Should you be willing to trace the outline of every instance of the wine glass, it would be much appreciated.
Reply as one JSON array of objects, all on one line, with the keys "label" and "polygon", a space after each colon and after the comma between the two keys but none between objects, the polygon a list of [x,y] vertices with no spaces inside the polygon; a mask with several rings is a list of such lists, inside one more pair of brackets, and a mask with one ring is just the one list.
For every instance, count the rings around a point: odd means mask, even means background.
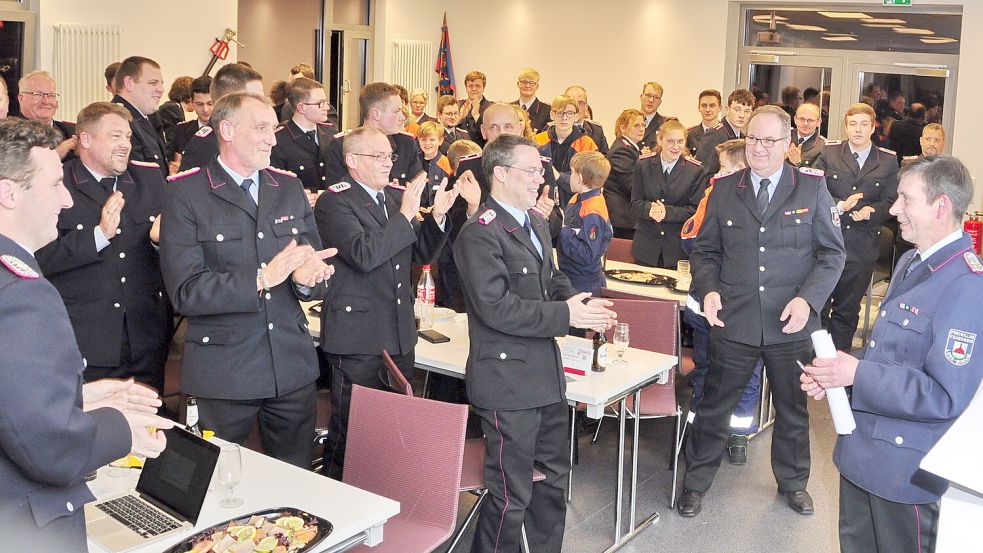
[{"label": "wine glass", "polygon": [[234,486],[240,482],[242,471],[241,450],[237,444],[223,444],[221,448],[218,464],[219,481],[228,489],[228,496],[219,502],[219,506],[225,508],[232,508],[240,506],[244,503],[243,499],[234,497]]},{"label": "wine glass", "polygon": [[629,326],[627,323],[618,323],[615,328],[613,336],[613,342],[618,355],[618,359],[614,361],[614,364],[622,365],[627,363],[623,360],[623,356],[628,347],[630,339]]}]

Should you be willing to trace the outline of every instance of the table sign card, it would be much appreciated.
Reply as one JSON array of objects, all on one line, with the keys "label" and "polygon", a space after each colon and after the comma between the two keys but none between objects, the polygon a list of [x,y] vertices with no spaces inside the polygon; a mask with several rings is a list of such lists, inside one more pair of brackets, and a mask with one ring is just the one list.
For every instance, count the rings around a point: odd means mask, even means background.
[{"label": "table sign card", "polygon": [[579,376],[585,376],[591,369],[593,357],[593,346],[591,341],[583,338],[567,336],[559,340],[561,358],[565,372],[571,374]]}]

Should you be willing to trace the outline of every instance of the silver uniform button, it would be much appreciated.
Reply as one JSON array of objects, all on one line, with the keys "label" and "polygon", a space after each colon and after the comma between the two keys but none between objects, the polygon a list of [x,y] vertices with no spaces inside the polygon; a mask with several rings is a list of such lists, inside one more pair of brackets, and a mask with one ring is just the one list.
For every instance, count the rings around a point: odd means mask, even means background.
[{"label": "silver uniform button", "polygon": [[795,219],[795,223],[797,224],[801,224],[801,220],[799,219]]},{"label": "silver uniform button", "polygon": [[126,281],[126,277],[124,276],[125,277],[121,277],[120,280],[121,283],[125,283]]},{"label": "silver uniform button", "polygon": [[855,186],[851,188],[853,189],[851,190],[856,191],[857,189],[857,187]]},{"label": "silver uniform button", "polygon": [[120,252],[119,254],[119,258],[123,259],[123,258],[127,257],[126,256],[125,252]]},{"label": "silver uniform button", "polygon": [[115,303],[113,304],[114,308],[120,308],[120,304],[119,303]]},{"label": "silver uniform button", "polygon": [[850,225],[847,225],[846,228],[849,229],[851,228]]},{"label": "silver uniform button", "polygon": [[726,223],[727,226],[732,226],[732,220],[727,220]]},{"label": "silver uniform button", "polygon": [[345,309],[346,312],[351,312],[352,310],[351,306],[346,306]]},{"label": "silver uniform button", "polygon": [[904,319],[902,323],[902,326],[908,326],[909,322],[910,322],[909,319]]},{"label": "silver uniform button", "polygon": [[291,230],[292,234],[297,235],[298,233],[298,232],[297,228],[291,228]]},{"label": "silver uniform button", "polygon": [[887,312],[885,311],[881,311],[880,316],[881,318],[882,316],[882,318],[886,316]]},{"label": "silver uniform button", "polygon": [[833,177],[833,179],[838,179],[838,175],[834,174]]},{"label": "silver uniform button", "polygon": [[875,182],[875,187],[879,187],[880,183],[878,181],[876,184]]},{"label": "silver uniform button", "polygon": [[320,162],[319,166],[322,167],[324,166],[324,162]]},{"label": "silver uniform button", "polygon": [[76,230],[83,230],[84,228],[84,226],[82,224],[78,224],[76,228],[78,229]]},{"label": "silver uniform button", "polygon": [[273,330],[274,325],[272,324],[274,323],[268,323],[268,328],[269,330]]},{"label": "silver uniform button", "polygon": [[762,292],[764,291],[764,286],[759,286],[759,291]]},{"label": "silver uniform button", "polygon": [[271,295],[268,291],[265,295],[265,299],[269,300],[270,298],[271,300]]},{"label": "silver uniform button", "polygon": [[766,250],[764,246],[760,246],[762,247],[759,247],[759,251],[761,252],[765,252]]},{"label": "silver uniform button", "polygon": [[203,342],[201,343],[207,343],[211,340],[210,339],[208,336],[204,336],[201,341]]},{"label": "silver uniform button", "polygon": [[758,231],[762,233],[765,232],[765,227],[760,227]]},{"label": "silver uniform button", "polygon": [[265,268],[267,265],[267,263],[265,262],[261,262],[261,268]]},{"label": "silver uniform button", "polygon": [[122,233],[122,229],[118,228],[117,227],[116,234],[118,235]]},{"label": "silver uniform button", "polygon": [[499,354],[499,358],[502,360],[508,359],[507,358],[507,354],[503,352]]},{"label": "silver uniform button", "polygon": [[66,508],[69,512],[73,512],[74,510],[74,506],[72,502],[71,501],[67,501],[69,502],[66,502]]},{"label": "silver uniform button", "polygon": [[264,234],[261,230],[260,232],[258,232],[257,236],[259,239],[263,239],[264,238]]},{"label": "silver uniform button", "polygon": [[400,265],[398,264],[396,264],[395,267],[396,270],[399,270],[400,269]]},{"label": "silver uniform button", "polygon": [[222,242],[220,241],[224,241],[224,235],[222,234],[217,234],[216,236],[216,240]]},{"label": "silver uniform button", "polygon": [[528,272],[527,266],[522,268],[522,273],[525,274],[529,273]]},{"label": "silver uniform button", "polygon": [[397,304],[400,305],[401,303],[401,299],[397,298]]},{"label": "silver uniform button", "polygon": [[304,170],[304,166],[299,166],[299,170],[302,170],[300,171]]},{"label": "silver uniform button", "polygon": [[85,358],[83,358],[83,367],[86,368],[87,368],[87,359]]},{"label": "silver uniform button", "polygon": [[660,231],[660,235],[663,236],[665,235],[665,232],[664,231]]},{"label": "silver uniform button", "polygon": [[870,342],[870,347],[872,348],[876,347],[876,341],[872,339]]},{"label": "silver uniform button", "polygon": [[760,266],[759,269],[760,272],[764,272],[765,271],[765,267],[764,266]]},{"label": "silver uniform button", "polygon": [[398,283],[397,284],[397,288],[401,288],[402,283],[400,282]]},{"label": "silver uniform button", "polygon": [[402,175],[401,173],[401,178],[406,178],[406,174],[404,172]]},{"label": "silver uniform button", "polygon": [[904,440],[902,436],[896,436],[894,440],[896,444],[900,446],[901,445],[904,443]]},{"label": "silver uniform button", "polygon": [[156,217],[151,215],[150,217],[149,215],[149,220],[150,222],[154,222],[156,219]]}]

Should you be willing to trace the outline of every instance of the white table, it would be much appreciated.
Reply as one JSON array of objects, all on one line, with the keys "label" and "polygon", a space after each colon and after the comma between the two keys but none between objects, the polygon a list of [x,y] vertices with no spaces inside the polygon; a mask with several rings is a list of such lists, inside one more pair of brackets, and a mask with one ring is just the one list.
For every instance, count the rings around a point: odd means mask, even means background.
[{"label": "white table", "polygon": [[[197,523],[194,528],[164,540],[136,549],[133,553],[157,553],[204,529],[232,518],[268,508],[287,507],[296,508],[321,517],[333,524],[333,532],[314,550],[318,552],[333,552],[344,551],[359,544],[373,546],[383,541],[383,523],[400,512],[400,504],[392,500],[291,465],[242,447],[243,480],[235,489],[235,495],[244,499],[244,504],[237,508],[229,509],[219,507],[218,502],[226,496],[226,490],[214,474]],[[135,488],[140,473],[132,469],[127,477],[113,478],[106,474],[108,468],[103,466],[89,486],[99,500]],[[90,553],[104,553],[103,548],[89,541],[88,548]],[[217,445],[225,442],[212,438]]]},{"label": "white table", "polygon": [[[579,403],[587,404],[587,417],[598,419],[602,417],[606,406],[617,401],[619,420],[618,478],[617,484],[615,532],[614,544],[606,551],[615,551],[659,518],[659,512],[652,513],[638,524],[634,524],[637,489],[637,475],[639,420],[634,420],[630,468],[629,511],[629,532],[623,534],[624,457],[626,413],[626,398],[632,394],[636,405],[640,405],[642,388],[652,383],[678,363],[678,357],[630,348],[624,356],[627,365],[609,365],[606,371],[600,373],[590,372],[584,376],[572,376],[573,380],[567,383],[566,399],[573,407]],[[458,378],[464,378],[469,347],[466,321],[456,322],[451,318],[437,320],[433,328],[451,339],[444,344],[432,344],[421,339],[415,348],[416,367]],[[571,472],[568,481],[568,501],[572,490],[572,453],[571,449]],[[571,420],[571,444],[575,439],[575,426]]]},{"label": "white table", "polygon": [[[633,283],[606,277],[605,287],[612,290],[640,295],[657,299],[673,300],[679,302],[681,306],[685,307],[687,294],[673,290],[666,286],[655,286],[637,283]],[[639,265],[623,262],[608,260],[605,264],[605,270],[636,270],[675,278],[679,277],[677,271]]]}]

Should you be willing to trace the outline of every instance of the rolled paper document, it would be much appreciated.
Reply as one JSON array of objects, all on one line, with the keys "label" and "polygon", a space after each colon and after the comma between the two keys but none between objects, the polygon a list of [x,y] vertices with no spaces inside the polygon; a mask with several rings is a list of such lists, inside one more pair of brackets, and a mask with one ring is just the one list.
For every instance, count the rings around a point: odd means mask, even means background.
[{"label": "rolled paper document", "polygon": [[[843,386],[825,389],[836,433],[843,435],[849,435],[857,427],[846,392]],[[813,332],[811,336],[817,358],[836,358],[836,349],[831,336],[825,329]]]}]

